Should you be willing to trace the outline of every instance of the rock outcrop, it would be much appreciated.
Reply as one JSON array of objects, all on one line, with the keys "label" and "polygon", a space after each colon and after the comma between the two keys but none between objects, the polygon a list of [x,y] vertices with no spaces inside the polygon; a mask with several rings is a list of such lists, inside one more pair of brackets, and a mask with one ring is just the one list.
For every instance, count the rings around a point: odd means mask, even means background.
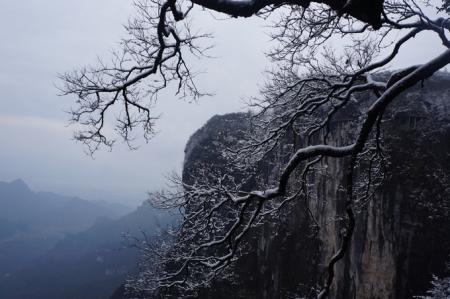
[{"label": "rock outcrop", "polygon": [[[432,274],[443,275],[450,252],[450,120],[450,77],[446,74],[438,74],[421,86],[417,86],[406,93],[390,108],[389,120],[383,124],[384,142],[388,156],[387,177],[372,199],[361,205],[351,246],[344,259],[338,263],[332,298],[408,298],[422,294],[429,286]],[[200,291],[201,298],[296,298],[300,297],[313,298],[322,282],[324,266],[339,245],[341,232],[345,225],[337,219],[343,215],[343,193],[345,160],[323,159],[322,171],[314,176],[315,200],[310,202],[308,207],[319,225],[318,231],[311,226],[312,217],[305,213],[307,203],[300,201],[292,206],[286,217],[267,223],[253,232],[249,241],[255,249],[237,262],[235,270],[240,282],[238,286],[229,287],[226,281],[216,281],[210,288]],[[241,138],[242,133],[249,128],[248,114],[230,114],[214,117],[192,137],[187,146],[183,179],[188,180],[196,171],[196,166],[208,164],[211,168],[222,167],[224,163],[220,148]],[[333,125],[335,144],[345,144],[354,130],[354,124],[341,114]]]}]

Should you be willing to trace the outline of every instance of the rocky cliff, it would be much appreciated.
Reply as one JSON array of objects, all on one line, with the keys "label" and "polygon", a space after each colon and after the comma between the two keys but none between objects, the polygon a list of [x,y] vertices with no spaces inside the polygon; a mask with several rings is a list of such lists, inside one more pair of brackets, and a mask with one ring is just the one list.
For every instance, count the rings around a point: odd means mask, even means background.
[{"label": "rocky cliff", "polygon": [[[383,127],[383,137],[388,159],[385,179],[372,198],[366,202],[360,203],[357,216],[357,223],[350,249],[344,260],[338,263],[336,277],[331,298],[410,298],[423,293],[429,286],[432,274],[444,275],[450,252],[450,183],[449,179],[450,159],[450,77],[445,74],[439,74],[422,86],[417,86],[404,95],[391,107]],[[321,163],[321,171],[316,173],[312,179],[316,199],[308,203],[297,201],[284,216],[269,222],[258,228],[251,234],[249,242],[254,249],[238,261],[234,270],[239,282],[232,286],[225,281],[215,281],[210,288],[199,291],[202,298],[283,298],[314,297],[323,279],[324,266],[339,245],[341,232],[345,227],[340,219],[343,214],[343,194],[345,160],[325,159]],[[211,169],[224,167],[226,163],[220,149],[240,140],[243,133],[250,128],[247,114],[231,114],[214,117],[191,138],[187,146],[183,179],[187,181],[195,174],[199,166],[207,165]],[[338,144],[345,144],[355,125],[342,114],[332,125],[334,142]],[[311,210],[310,215],[304,211]]]}]

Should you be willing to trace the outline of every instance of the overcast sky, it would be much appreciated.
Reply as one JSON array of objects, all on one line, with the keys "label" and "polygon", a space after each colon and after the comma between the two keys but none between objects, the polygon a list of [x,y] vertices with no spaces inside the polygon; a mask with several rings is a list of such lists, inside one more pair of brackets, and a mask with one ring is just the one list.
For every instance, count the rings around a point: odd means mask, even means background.
[{"label": "overcast sky", "polygon": [[[57,96],[57,74],[94,62],[97,56],[107,57],[109,52],[124,34],[122,26],[132,12],[131,0],[81,0],[75,1],[53,0],[0,0],[0,41],[0,181],[8,181],[18,178],[24,179],[34,190],[49,191],[92,199],[103,199],[135,205],[145,200],[146,191],[161,188],[164,184],[164,175],[173,170],[180,171],[182,165],[184,145],[191,134],[215,114],[222,114],[243,109],[242,99],[255,94],[263,78],[263,71],[268,65],[263,53],[268,47],[267,28],[263,27],[264,21],[256,19],[236,19],[217,21],[204,12],[196,25],[214,33],[215,49],[210,53],[217,57],[197,64],[196,68],[207,72],[200,79],[199,85],[216,94],[213,98],[206,98],[195,104],[184,103],[169,94],[161,98],[157,110],[162,113],[162,118],[157,124],[160,133],[148,144],[144,144],[136,151],[129,151],[124,145],[116,147],[112,152],[98,152],[94,159],[84,154],[82,146],[71,140],[73,128],[67,127],[68,116],[63,112],[71,106],[74,98]],[[422,38],[413,42],[411,50],[395,63],[392,67],[401,67],[422,62],[441,51],[438,41]]]}]

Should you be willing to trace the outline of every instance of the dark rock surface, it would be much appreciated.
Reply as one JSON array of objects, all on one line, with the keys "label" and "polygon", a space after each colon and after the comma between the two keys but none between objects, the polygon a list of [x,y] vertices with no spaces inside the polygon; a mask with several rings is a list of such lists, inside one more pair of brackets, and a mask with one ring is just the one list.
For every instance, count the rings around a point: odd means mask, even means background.
[{"label": "dark rock surface", "polygon": [[[432,274],[443,275],[450,252],[450,223],[449,210],[450,186],[449,181],[450,153],[450,77],[446,74],[438,74],[426,82],[423,87],[417,86],[406,93],[390,108],[388,119],[383,126],[385,143],[389,154],[388,176],[374,198],[363,206],[357,217],[357,226],[350,249],[344,260],[338,263],[336,277],[331,298],[410,298],[423,293],[429,286]],[[341,231],[344,227],[340,221],[334,220],[343,214],[342,194],[340,190],[344,183],[345,162],[327,158],[321,162],[324,170],[314,178],[317,199],[308,204],[320,228],[315,235],[311,230],[311,219],[305,215],[305,203],[299,201],[285,217],[264,225],[253,232],[249,241],[254,249],[239,260],[235,268],[238,285],[230,285],[225,281],[218,281],[212,284],[211,288],[200,291],[200,298],[293,298],[297,296],[312,297],[322,281],[324,267],[339,245]],[[226,163],[220,149],[237,140],[249,125],[248,114],[230,114],[212,118],[205,126],[195,133],[187,144],[183,179],[188,182],[200,166],[208,165],[211,169],[223,167]],[[341,115],[333,125],[335,144],[346,144],[355,126]]]}]

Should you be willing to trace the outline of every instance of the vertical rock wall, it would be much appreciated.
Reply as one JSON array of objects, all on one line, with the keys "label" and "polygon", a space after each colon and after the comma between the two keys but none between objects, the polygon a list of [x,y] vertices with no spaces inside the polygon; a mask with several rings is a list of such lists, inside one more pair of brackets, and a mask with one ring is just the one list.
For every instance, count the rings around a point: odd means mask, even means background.
[{"label": "vertical rock wall", "polygon": [[[447,75],[438,75],[426,83],[424,88],[417,87],[405,94],[391,110],[390,120],[384,125],[386,149],[390,153],[389,176],[373,199],[367,203],[357,216],[356,228],[349,251],[344,260],[338,263],[335,282],[331,298],[408,298],[422,293],[428,288],[432,273],[438,275],[444,273],[445,265],[450,253],[450,218],[445,208],[450,208],[450,154],[450,102],[449,79]],[[222,282],[200,293],[202,298],[296,298],[300,295],[307,298],[313,298],[324,277],[323,270],[327,262],[338,247],[344,223],[339,219],[343,214],[345,161],[332,159],[322,161],[322,170],[313,177],[317,199],[308,204],[320,228],[317,232],[310,227],[312,219],[305,214],[306,205],[303,201],[297,203],[285,218],[266,224],[254,232],[250,242],[255,250],[245,256],[245,261],[238,262],[236,273],[243,283],[237,288],[229,288]],[[247,127],[247,114],[233,114],[222,116],[216,116],[192,137],[187,146],[183,178],[188,179],[190,173],[194,173],[197,164],[207,163],[220,167],[221,163],[220,150],[221,143],[234,142]],[[354,130],[354,123],[340,119],[334,126],[335,132],[333,141],[337,144],[345,144]]]}]

